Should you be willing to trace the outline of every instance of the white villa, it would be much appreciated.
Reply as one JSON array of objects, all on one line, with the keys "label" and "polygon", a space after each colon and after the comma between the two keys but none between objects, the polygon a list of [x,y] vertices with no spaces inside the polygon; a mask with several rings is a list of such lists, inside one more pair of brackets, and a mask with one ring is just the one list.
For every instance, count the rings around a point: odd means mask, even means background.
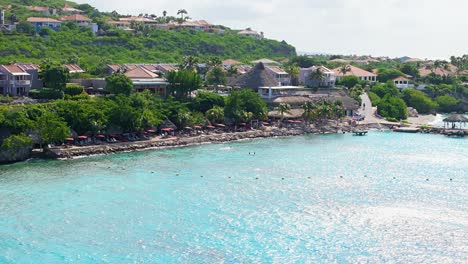
[{"label": "white villa", "polygon": [[[334,87],[336,82],[336,79],[335,72],[323,66],[311,66],[313,67],[305,68],[301,68],[299,74],[299,83],[300,85],[309,86],[330,87]],[[322,79],[320,80],[315,80],[311,79],[311,75],[317,70],[321,71],[322,75]]]},{"label": "white villa", "polygon": [[401,90],[409,88],[413,88],[415,86],[412,84],[410,84],[410,80],[408,78],[404,77],[400,76],[402,77],[400,77],[393,79],[394,82],[397,88]]}]

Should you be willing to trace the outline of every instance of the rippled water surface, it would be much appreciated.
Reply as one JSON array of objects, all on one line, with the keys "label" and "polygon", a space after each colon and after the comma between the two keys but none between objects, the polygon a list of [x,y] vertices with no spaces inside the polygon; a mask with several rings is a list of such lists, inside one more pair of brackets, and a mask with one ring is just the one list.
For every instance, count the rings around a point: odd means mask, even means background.
[{"label": "rippled water surface", "polygon": [[0,263],[293,263],[466,263],[468,258],[468,140],[432,135],[373,132],[363,138],[350,135],[309,136],[259,140],[89,158],[71,161],[35,161],[0,167]]}]

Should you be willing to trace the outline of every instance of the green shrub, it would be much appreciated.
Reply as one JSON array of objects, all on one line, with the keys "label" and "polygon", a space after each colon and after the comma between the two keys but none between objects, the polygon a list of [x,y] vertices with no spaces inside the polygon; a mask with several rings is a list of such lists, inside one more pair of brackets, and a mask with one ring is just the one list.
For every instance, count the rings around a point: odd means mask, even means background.
[{"label": "green shrub", "polygon": [[7,95],[6,96],[0,95],[0,103],[9,103],[13,101],[13,99]]},{"label": "green shrub", "polygon": [[3,151],[12,151],[21,149],[27,147],[31,147],[33,143],[32,139],[27,136],[23,134],[19,134],[21,135],[13,135],[5,139],[2,144],[0,148]]},{"label": "green shrub", "polygon": [[395,118],[389,117],[387,117],[386,120],[390,122],[399,122],[399,120]]},{"label": "green shrub", "polygon": [[36,90],[31,90],[29,94],[30,97],[36,99],[63,99],[64,97],[64,92],[62,91],[57,90],[49,88],[44,88]]},{"label": "green shrub", "polygon": [[67,84],[65,89],[64,90],[65,95],[75,96],[78,95],[83,94],[84,91],[84,87],[78,84],[70,83],[68,84]]},{"label": "green shrub", "polygon": [[436,101],[439,107],[438,110],[447,113],[453,112],[459,110],[459,109],[458,105],[460,101],[457,99],[449,95],[444,95],[442,96],[438,96],[436,99]]},{"label": "green shrub", "polygon": [[379,103],[377,106],[379,115],[380,115],[386,118],[394,118],[398,120],[406,119],[408,115],[406,103],[400,98],[391,96],[392,95],[386,95]]},{"label": "green shrub", "polygon": [[373,105],[378,105],[381,99],[378,95],[372,92],[369,92],[368,95]]},{"label": "green shrub", "polygon": [[414,108],[420,113],[430,113],[434,111],[437,106],[437,104],[433,101],[424,93],[418,90],[414,89],[405,89],[403,92],[403,98],[407,105]]},{"label": "green shrub", "polygon": [[406,124],[411,124],[408,120],[405,120],[401,121],[401,123]]}]

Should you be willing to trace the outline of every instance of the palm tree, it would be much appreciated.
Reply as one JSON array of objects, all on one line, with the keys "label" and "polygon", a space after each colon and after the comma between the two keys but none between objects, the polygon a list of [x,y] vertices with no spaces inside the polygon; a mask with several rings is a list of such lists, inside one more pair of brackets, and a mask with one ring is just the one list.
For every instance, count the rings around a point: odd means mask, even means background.
[{"label": "palm tree", "polygon": [[296,64],[290,64],[290,65],[286,67],[285,71],[289,74],[291,80],[291,84],[294,85],[298,85],[298,80],[300,69],[298,65]]},{"label": "palm tree", "polygon": [[314,104],[312,102],[308,101],[302,105],[302,110],[303,108],[304,112],[302,116],[306,121],[308,123],[312,120],[314,116],[314,112],[316,108]]},{"label": "palm tree", "polygon": [[290,113],[291,107],[291,105],[283,103],[280,103],[278,107],[274,109],[276,109],[279,112],[281,117],[280,120],[280,126],[283,122],[285,113]]},{"label": "palm tree", "polygon": [[185,56],[181,65],[179,65],[180,70],[181,69],[186,70],[196,71],[197,67],[199,63],[199,58],[195,56]]},{"label": "palm tree", "polygon": [[167,15],[167,11],[165,9],[163,12],[163,17],[166,17]]},{"label": "palm tree", "polygon": [[350,65],[345,65],[341,66],[339,71],[340,71],[343,77],[347,74],[346,73],[351,71],[351,69]]},{"label": "palm tree", "polygon": [[181,15],[181,18],[183,22],[184,20],[184,14],[187,15],[188,15],[188,12],[184,9],[180,9],[179,11],[178,9],[177,15]]},{"label": "palm tree", "polygon": [[319,87],[324,79],[325,76],[320,68],[315,69],[317,70],[312,71],[312,72],[309,77],[310,80],[313,81],[317,81],[318,85],[316,86]]}]

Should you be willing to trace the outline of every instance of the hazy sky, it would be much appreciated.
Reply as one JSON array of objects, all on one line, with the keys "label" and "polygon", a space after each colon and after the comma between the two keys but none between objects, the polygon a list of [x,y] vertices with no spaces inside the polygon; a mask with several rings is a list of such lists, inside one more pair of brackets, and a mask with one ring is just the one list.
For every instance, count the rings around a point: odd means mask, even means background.
[{"label": "hazy sky", "polygon": [[115,0],[77,0],[81,3],[88,3],[103,11],[115,10],[122,14],[153,13],[160,16],[164,9],[173,16],[181,7],[187,10],[193,19],[205,19],[214,24],[221,24],[236,29],[250,27],[256,30],[265,32],[266,37],[279,40],[284,40],[296,47],[297,51],[329,53],[333,54],[386,55],[393,57],[400,56],[407,56],[423,58],[447,58],[451,55],[468,54],[468,0],[245,0]]}]

